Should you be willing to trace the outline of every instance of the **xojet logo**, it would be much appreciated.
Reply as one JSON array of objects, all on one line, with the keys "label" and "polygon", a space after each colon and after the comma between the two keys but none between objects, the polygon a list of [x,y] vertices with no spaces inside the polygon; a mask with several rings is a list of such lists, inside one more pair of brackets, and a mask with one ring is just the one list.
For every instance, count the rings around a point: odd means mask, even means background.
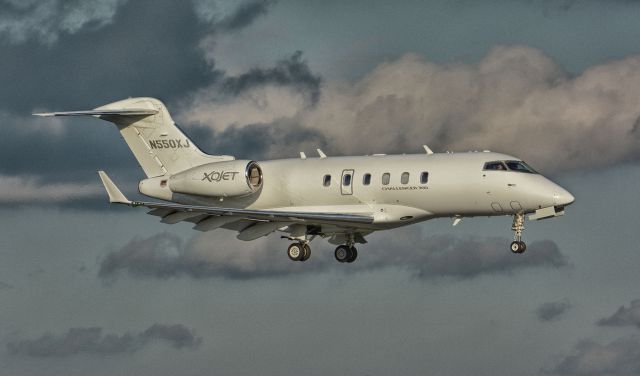
[{"label": "xojet logo", "polygon": [[235,180],[235,176],[240,172],[234,171],[236,172],[224,171],[215,171],[215,170],[209,173],[204,172],[204,177],[200,180],[204,181],[213,182],[218,182],[222,180]]}]

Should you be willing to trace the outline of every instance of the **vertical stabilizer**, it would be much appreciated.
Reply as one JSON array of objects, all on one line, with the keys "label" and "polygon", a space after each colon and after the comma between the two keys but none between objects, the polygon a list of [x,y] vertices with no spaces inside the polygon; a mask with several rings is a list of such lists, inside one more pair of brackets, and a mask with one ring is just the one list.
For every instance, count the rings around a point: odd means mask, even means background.
[{"label": "vertical stabilizer", "polygon": [[205,154],[177,127],[163,103],[155,98],[130,98],[109,104],[88,111],[58,112],[39,114],[35,114],[41,116],[93,116],[116,124],[121,134],[136,158],[147,177],[154,177],[177,173],[202,164],[230,160],[234,160],[232,156],[214,156]]}]

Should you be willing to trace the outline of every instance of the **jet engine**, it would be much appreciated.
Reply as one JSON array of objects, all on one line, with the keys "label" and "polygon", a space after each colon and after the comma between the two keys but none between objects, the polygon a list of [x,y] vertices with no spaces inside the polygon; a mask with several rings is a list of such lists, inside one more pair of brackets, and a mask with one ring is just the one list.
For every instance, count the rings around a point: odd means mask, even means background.
[{"label": "jet engine", "polygon": [[234,160],[232,161],[216,162],[203,165],[192,168],[171,176],[168,181],[168,187],[172,192],[177,193],[219,197],[240,197],[249,195],[259,190],[262,185],[262,171],[257,162],[244,160]]}]

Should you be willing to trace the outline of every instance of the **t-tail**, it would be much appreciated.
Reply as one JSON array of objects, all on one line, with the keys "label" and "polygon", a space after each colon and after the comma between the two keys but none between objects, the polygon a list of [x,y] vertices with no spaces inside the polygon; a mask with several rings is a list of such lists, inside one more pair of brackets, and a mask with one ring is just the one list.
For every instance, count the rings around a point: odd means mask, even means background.
[{"label": "t-tail", "polygon": [[118,129],[148,178],[176,174],[194,167],[208,163],[234,160],[234,157],[223,155],[218,156],[208,155],[203,152],[176,126],[164,104],[159,100],[152,98],[129,98],[86,111],[57,112],[33,114],[40,116],[93,116],[114,123]]}]

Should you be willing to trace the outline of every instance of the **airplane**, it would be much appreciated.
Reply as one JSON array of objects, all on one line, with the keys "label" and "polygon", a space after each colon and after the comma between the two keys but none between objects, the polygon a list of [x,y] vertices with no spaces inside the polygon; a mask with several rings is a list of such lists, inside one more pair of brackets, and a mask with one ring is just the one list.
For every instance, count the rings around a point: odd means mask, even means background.
[{"label": "airplane", "polygon": [[258,161],[239,159],[226,155],[208,155],[201,151],[175,124],[164,104],[158,99],[141,97],[122,100],[86,111],[39,113],[35,116],[92,116],[115,124],[147,177],[139,182],[138,190],[141,194],[164,201],[130,201],[118,188],[104,171],[98,172],[111,203],[151,209],[148,214],[160,217],[163,223],[191,222],[195,230],[209,231],[221,228],[236,231],[238,240],[251,241],[278,231],[292,242],[287,249],[287,256],[294,261],[307,261],[311,254],[310,242],[316,237],[325,238],[336,246],[334,256],[339,263],[353,263],[358,255],[355,244],[366,244],[365,236],[375,231],[387,230],[437,218],[452,218],[454,227],[465,217],[512,216],[513,241],[509,247],[514,254],[525,253],[526,245],[522,240],[526,214],[530,221],[563,216],[566,207],[574,202],[574,195],[540,174],[519,158],[494,152],[435,153],[425,145],[423,154],[349,156],[329,157],[317,148],[318,157],[308,157],[302,151],[299,158]]}]

